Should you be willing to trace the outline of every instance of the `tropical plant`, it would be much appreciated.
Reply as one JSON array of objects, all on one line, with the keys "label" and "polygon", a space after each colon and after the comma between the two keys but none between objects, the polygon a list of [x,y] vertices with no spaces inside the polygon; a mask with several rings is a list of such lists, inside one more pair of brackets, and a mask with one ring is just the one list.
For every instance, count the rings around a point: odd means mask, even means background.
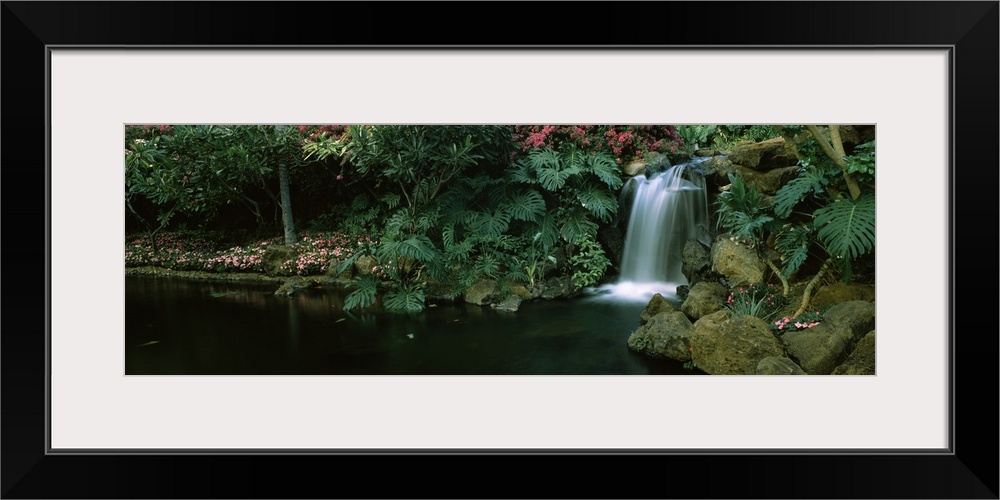
[{"label": "tropical plant", "polygon": [[786,298],[772,286],[765,283],[752,283],[745,286],[741,286],[729,294],[724,307],[736,316],[754,316],[767,321],[777,313],[787,302]]},{"label": "tropical plant", "polygon": [[675,128],[683,143],[683,147],[686,152],[691,153],[697,146],[707,144],[709,137],[716,133],[716,125],[680,125]]},{"label": "tropical plant", "polygon": [[721,193],[716,200],[717,206],[717,228],[755,247],[763,238],[765,230],[771,222],[775,220],[770,214],[770,208],[766,206],[763,198],[756,188],[745,183],[742,178],[730,172],[728,176],[730,181],[729,189]]},{"label": "tropical plant", "polygon": [[588,238],[580,241],[576,246],[576,250],[569,260],[570,264],[575,270],[571,278],[575,286],[579,288],[589,287],[597,284],[604,275],[607,269],[611,265],[610,261],[606,256],[600,244],[593,240]]}]

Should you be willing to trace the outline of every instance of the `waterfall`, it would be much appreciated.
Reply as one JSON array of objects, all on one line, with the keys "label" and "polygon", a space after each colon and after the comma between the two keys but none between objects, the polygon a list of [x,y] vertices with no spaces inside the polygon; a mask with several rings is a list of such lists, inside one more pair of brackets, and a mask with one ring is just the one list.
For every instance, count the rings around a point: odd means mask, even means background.
[{"label": "waterfall", "polygon": [[689,283],[682,272],[682,253],[687,240],[696,239],[709,245],[707,192],[704,178],[695,166],[705,159],[697,159],[690,162],[670,167],[661,173],[636,176],[628,180],[622,190],[622,209],[627,204],[628,223],[618,283],[609,287],[613,296],[646,300],[657,292],[667,297],[676,297],[676,287]]}]

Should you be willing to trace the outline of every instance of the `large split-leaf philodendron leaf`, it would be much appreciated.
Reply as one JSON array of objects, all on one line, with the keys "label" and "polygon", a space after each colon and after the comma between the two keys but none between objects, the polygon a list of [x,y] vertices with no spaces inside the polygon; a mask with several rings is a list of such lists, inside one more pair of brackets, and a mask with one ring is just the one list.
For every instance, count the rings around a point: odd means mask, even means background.
[{"label": "large split-leaf philodendron leaf", "polygon": [[817,236],[830,254],[851,259],[856,258],[871,251],[875,245],[875,196],[870,194],[864,194],[856,200],[840,199],[816,211],[814,224],[818,231]]}]

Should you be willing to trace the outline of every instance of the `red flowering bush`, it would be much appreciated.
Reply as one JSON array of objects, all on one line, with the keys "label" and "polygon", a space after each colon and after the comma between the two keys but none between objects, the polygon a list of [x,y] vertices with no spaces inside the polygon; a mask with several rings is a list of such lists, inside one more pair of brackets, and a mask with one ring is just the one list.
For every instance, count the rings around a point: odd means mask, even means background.
[{"label": "red flowering bush", "polygon": [[578,149],[595,152],[607,152],[613,154],[619,163],[624,159],[643,156],[651,152],[676,152],[681,141],[673,125],[516,125],[514,129],[514,137],[523,152],[536,148],[545,147],[557,149],[562,145],[568,143],[575,145]]}]

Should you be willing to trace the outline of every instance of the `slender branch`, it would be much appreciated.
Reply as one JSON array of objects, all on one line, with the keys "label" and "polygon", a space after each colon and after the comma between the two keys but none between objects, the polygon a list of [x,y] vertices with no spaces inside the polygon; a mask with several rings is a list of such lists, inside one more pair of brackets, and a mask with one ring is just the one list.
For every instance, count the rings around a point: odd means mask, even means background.
[{"label": "slender branch", "polygon": [[789,292],[789,284],[787,280],[780,271],[774,263],[770,259],[765,259],[768,265],[774,273],[780,280],[783,286],[783,296],[788,298]]},{"label": "slender branch", "polygon": [[844,178],[846,182],[852,198],[856,200],[860,195],[860,188],[855,180],[847,170],[848,166],[844,158],[845,156],[842,142],[839,133],[839,127],[836,125],[830,125],[830,130],[832,145],[823,136],[821,131],[814,125],[806,125],[806,127],[815,138],[826,155],[838,166],[842,169]]},{"label": "slender branch", "polygon": [[793,318],[798,316],[805,312],[805,311],[809,306],[813,289],[816,287],[826,272],[833,261],[833,256],[824,261],[824,262],[816,276],[808,283],[805,289],[801,304],[797,311],[793,314]]},{"label": "slender branch", "polygon": [[404,196],[407,201],[408,206],[411,208],[411,212],[413,211],[414,207],[409,195],[407,192],[405,187],[402,181],[397,181],[400,186],[402,192]]}]

